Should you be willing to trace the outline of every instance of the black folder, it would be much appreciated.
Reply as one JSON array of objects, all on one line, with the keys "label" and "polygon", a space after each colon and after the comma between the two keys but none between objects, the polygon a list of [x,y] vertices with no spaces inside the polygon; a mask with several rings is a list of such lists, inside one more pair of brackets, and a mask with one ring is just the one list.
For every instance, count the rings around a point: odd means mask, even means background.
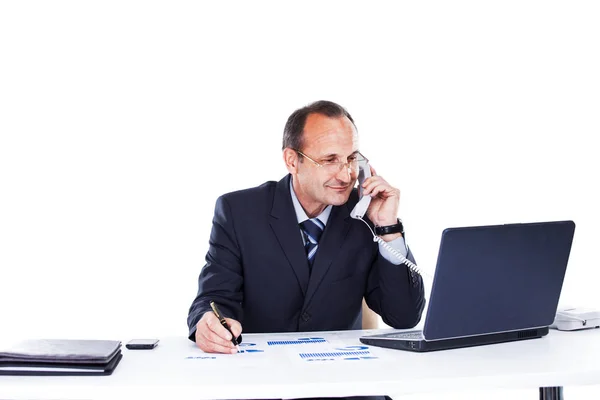
[{"label": "black folder", "polygon": [[111,375],[122,358],[120,341],[102,340],[73,340],[41,339],[23,341],[6,349],[0,349],[0,375],[43,375],[47,376],[70,375]]}]

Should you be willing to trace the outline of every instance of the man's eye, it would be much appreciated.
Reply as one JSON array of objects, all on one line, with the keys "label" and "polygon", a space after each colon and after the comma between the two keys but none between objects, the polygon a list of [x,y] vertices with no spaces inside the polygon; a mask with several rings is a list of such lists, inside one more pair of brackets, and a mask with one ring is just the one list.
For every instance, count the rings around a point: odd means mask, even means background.
[{"label": "man's eye", "polygon": [[349,162],[353,162],[357,160],[357,157],[355,156],[351,156],[353,157],[349,157],[348,160]]}]

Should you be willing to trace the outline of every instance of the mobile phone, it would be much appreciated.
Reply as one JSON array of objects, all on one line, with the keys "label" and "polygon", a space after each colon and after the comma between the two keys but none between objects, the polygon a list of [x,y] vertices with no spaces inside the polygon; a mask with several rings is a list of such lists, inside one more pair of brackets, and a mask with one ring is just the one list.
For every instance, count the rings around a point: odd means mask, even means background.
[{"label": "mobile phone", "polygon": [[143,350],[152,349],[156,347],[159,341],[158,339],[134,339],[130,341],[126,344],[126,348],[134,350]]}]

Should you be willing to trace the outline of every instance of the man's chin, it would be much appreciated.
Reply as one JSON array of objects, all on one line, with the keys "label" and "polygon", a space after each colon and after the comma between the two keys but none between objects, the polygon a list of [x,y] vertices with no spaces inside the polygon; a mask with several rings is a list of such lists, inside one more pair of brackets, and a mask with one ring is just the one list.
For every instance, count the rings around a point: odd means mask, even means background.
[{"label": "man's chin", "polygon": [[329,198],[328,204],[334,205],[335,206],[339,206],[345,204],[348,200],[351,192],[351,188],[350,188],[345,191],[341,192],[340,192],[332,190],[333,193],[330,193]]}]

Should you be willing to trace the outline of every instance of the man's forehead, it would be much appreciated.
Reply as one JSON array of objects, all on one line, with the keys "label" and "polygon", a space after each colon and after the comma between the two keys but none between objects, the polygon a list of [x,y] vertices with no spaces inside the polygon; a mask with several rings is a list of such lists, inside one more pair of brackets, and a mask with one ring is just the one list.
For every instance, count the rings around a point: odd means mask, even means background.
[{"label": "man's forehead", "polygon": [[356,140],[358,134],[354,125],[346,116],[336,117],[330,117],[320,114],[309,114],[305,123],[303,135],[304,134],[305,139],[316,142],[321,142],[331,140]]},{"label": "man's forehead", "polygon": [[355,150],[354,150],[350,153],[342,153],[344,154],[337,152],[327,153],[320,155],[323,158],[335,158],[333,157],[343,158],[350,157],[359,153],[359,150],[357,149]]},{"label": "man's forehead", "polygon": [[352,121],[344,115],[336,116],[328,116],[324,114],[318,113],[312,113],[307,115],[305,123],[305,128],[310,125],[314,127],[321,125],[346,125],[354,127]]},{"label": "man's forehead", "polygon": [[309,136],[305,137],[304,148],[313,152],[313,154],[321,156],[341,156],[345,157],[350,155],[358,150],[358,136],[347,132],[332,132],[330,133],[324,133],[317,135]]}]

